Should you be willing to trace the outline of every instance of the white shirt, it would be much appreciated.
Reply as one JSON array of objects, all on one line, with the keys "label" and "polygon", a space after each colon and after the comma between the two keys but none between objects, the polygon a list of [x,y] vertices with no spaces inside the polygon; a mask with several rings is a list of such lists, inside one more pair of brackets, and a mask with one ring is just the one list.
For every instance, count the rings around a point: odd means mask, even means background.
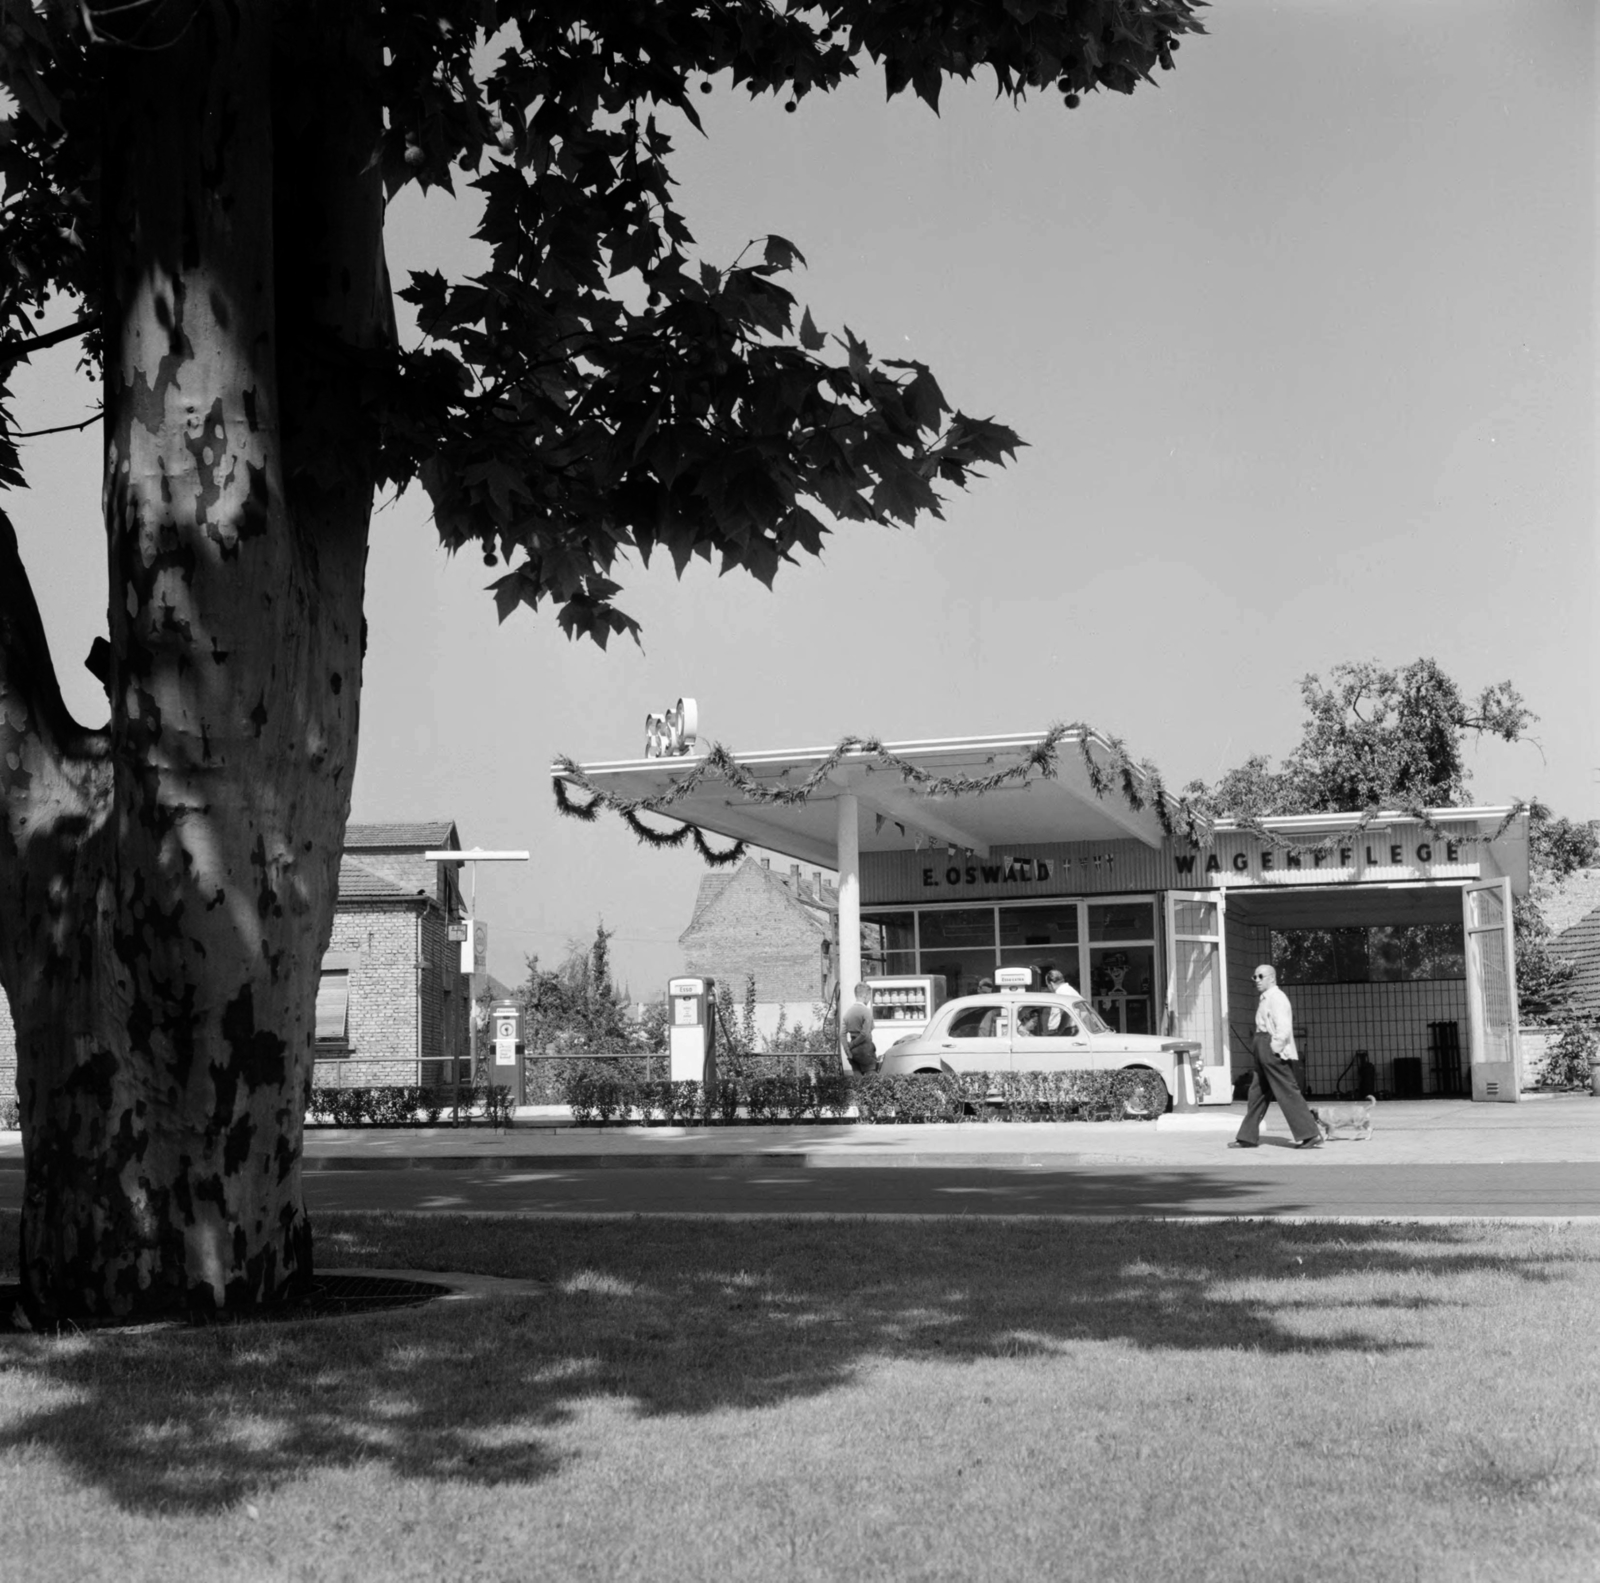
[{"label": "white shirt", "polygon": [[1269,1033],[1272,1051],[1285,1060],[1298,1060],[1298,1052],[1294,1043],[1291,1005],[1285,993],[1274,984],[1261,992],[1255,1017],[1255,1030]]}]

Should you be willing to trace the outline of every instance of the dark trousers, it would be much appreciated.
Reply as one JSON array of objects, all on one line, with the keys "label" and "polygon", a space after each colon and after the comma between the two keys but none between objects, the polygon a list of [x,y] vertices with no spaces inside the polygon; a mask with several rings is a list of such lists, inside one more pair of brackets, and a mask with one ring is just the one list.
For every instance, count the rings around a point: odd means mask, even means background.
[{"label": "dark trousers", "polygon": [[1246,1114],[1237,1135],[1239,1142],[1250,1144],[1258,1142],[1260,1127],[1270,1104],[1276,1100],[1297,1142],[1317,1136],[1320,1131],[1301,1092],[1298,1079],[1298,1062],[1287,1061],[1272,1051],[1270,1035],[1257,1031],[1253,1050],[1254,1070]]}]

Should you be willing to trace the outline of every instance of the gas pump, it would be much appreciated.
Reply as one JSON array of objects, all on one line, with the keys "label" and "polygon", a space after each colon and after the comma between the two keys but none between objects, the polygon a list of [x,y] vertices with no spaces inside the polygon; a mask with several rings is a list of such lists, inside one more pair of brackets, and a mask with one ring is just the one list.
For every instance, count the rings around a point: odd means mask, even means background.
[{"label": "gas pump", "polygon": [[519,1007],[513,1001],[496,1001],[490,1009],[493,1056],[490,1079],[492,1086],[509,1088],[515,1105],[524,1104],[522,1017]]},{"label": "gas pump", "polygon": [[668,1033],[671,1080],[676,1081],[696,1081],[710,1086],[716,1082],[714,1046],[714,979],[686,977],[669,980],[668,989],[669,1015]]}]

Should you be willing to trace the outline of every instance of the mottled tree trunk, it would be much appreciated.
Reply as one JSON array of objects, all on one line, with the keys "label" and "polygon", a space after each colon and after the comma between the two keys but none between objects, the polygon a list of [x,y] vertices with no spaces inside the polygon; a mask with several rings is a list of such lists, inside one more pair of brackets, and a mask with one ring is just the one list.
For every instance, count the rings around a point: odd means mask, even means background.
[{"label": "mottled tree trunk", "polygon": [[15,1013],[27,1172],[21,1250],[25,1308],[36,1323],[73,1316],[248,1307],[282,1300],[309,1279],[312,1246],[299,1177],[304,1099],[310,1082],[317,974],[330,929],[355,756],[362,650],[361,602],[374,451],[361,394],[393,345],[381,244],[382,199],[368,160],[378,132],[361,4],[326,9],[199,0],[159,48],[107,51],[104,201],[111,260],[107,283],[104,500],[108,550],[111,720],[105,733],[85,733],[66,716],[13,542],[0,539],[0,888],[19,901],[0,920],[0,974]]}]

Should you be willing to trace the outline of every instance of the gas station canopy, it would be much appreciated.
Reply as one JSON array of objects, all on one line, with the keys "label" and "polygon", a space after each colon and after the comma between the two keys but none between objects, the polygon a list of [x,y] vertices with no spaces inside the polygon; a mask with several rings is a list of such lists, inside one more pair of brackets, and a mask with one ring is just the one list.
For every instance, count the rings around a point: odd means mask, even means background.
[{"label": "gas station canopy", "polygon": [[[991,848],[1028,843],[1132,838],[1158,849],[1164,838],[1147,783],[1138,783],[1145,806],[1136,811],[1125,797],[1109,744],[1091,733],[1069,732],[1059,740],[1053,777],[1038,770],[978,795],[927,795],[871,753],[849,754],[802,803],[759,801],[714,774],[664,812],[664,816],[834,870],[841,866],[841,814],[853,819],[858,852],[912,851],[932,846],[957,847],[987,857]],[[981,779],[1026,762],[1046,736],[1044,732],[883,744],[887,752],[934,777]],[[581,766],[588,781],[617,797],[652,800],[666,796],[701,764],[698,756],[637,759]],[[799,786],[837,751],[821,747],[738,755],[738,763],[766,788]],[[1083,758],[1084,746],[1113,784],[1103,797],[1096,794]],[[564,778],[560,765],[551,774]]]}]

